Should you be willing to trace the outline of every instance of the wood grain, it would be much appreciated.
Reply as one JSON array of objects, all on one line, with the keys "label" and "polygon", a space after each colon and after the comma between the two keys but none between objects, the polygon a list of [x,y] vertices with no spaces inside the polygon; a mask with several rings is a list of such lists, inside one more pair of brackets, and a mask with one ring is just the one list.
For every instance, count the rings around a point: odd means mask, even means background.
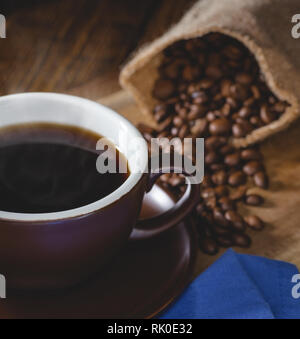
[{"label": "wood grain", "polygon": [[0,95],[31,91],[48,91],[69,93],[93,99],[112,93],[119,89],[118,79],[120,67],[135,49],[142,44],[158,36],[172,24],[177,21],[194,0],[137,0],[42,0],[31,0],[27,1],[15,0],[1,0],[0,11],[7,19],[7,39],[0,39]]},{"label": "wood grain", "polygon": [[[253,213],[261,217],[267,224],[266,229],[262,232],[249,231],[254,243],[251,248],[247,250],[236,249],[239,253],[244,253],[263,256],[273,259],[286,261],[295,264],[300,268],[300,137],[300,121],[299,121],[289,129],[269,139],[262,144],[262,151],[265,158],[265,162],[270,179],[270,189],[266,191],[254,187],[252,191],[258,193],[264,197],[266,201],[263,207],[255,208],[248,208],[244,207],[242,212],[245,214]],[[98,101],[112,108],[122,114],[134,123],[149,121],[149,117],[142,115],[133,100],[127,93],[121,91]],[[196,275],[200,273],[216,260],[219,256],[223,254],[225,250],[215,257],[210,257],[199,252]]]}]

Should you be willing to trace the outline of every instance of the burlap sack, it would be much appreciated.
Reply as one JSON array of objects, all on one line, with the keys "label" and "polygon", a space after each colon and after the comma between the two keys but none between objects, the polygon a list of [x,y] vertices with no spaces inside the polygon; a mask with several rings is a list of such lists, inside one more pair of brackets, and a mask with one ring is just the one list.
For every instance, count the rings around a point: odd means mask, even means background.
[{"label": "burlap sack", "polygon": [[162,50],[179,40],[200,37],[210,32],[221,32],[237,39],[249,48],[255,56],[266,79],[268,86],[279,99],[288,101],[291,105],[280,119],[267,126],[257,129],[245,138],[232,140],[236,146],[245,146],[260,141],[277,132],[284,129],[300,115],[299,108],[300,84],[300,41],[293,38],[291,32],[293,25],[291,21],[293,16],[300,11],[300,0],[200,0],[188,11],[181,21],[160,38],[138,51],[135,56],[121,71],[120,80],[121,85],[132,94],[144,113],[151,114],[155,102],[151,94],[155,82],[158,76],[158,68],[162,59]]}]

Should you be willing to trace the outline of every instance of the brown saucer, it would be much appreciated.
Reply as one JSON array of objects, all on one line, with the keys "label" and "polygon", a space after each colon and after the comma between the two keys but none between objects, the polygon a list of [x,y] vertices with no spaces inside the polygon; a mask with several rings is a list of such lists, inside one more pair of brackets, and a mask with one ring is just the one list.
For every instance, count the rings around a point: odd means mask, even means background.
[{"label": "brown saucer", "polygon": [[[197,250],[195,229],[190,222],[186,221],[168,232],[154,239],[136,243],[130,243],[119,256],[102,271],[99,276],[84,284],[68,290],[58,292],[38,294],[24,294],[8,291],[6,300],[0,298],[0,318],[113,318],[117,319],[124,318],[152,318],[165,308],[182,292],[184,288],[192,279]],[[174,205],[172,198],[162,189],[157,186],[145,198],[142,215],[146,217],[161,213]]]}]

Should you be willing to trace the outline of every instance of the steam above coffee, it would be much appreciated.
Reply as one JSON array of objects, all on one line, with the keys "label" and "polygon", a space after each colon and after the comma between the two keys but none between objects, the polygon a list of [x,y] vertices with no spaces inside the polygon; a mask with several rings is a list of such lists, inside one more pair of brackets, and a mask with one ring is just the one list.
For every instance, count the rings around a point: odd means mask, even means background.
[{"label": "steam above coffee", "polygon": [[[48,124],[29,124],[0,129],[0,210],[8,212],[25,213],[46,213],[64,211],[84,206],[97,201],[107,196],[119,188],[127,179],[130,173],[127,164],[126,158],[114,147],[114,160],[116,164],[117,173],[110,173],[100,174],[96,168],[96,163],[100,153],[96,151],[96,145],[101,136],[80,128]],[[119,173],[118,168],[125,165],[128,173]]]}]

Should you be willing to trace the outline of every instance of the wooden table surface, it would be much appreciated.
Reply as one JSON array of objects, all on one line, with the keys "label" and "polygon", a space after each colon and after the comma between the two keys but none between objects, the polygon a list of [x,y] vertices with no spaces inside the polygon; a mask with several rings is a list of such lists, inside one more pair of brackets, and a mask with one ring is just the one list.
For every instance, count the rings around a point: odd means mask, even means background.
[{"label": "wooden table surface", "polygon": [[[49,91],[73,94],[96,100],[106,97],[102,102],[112,107],[136,122],[140,111],[124,92],[114,93],[120,90],[118,83],[118,76],[120,68],[136,48],[156,38],[180,18],[196,0],[19,0],[1,0],[0,13],[7,17],[7,39],[0,39],[0,95],[22,92],[37,91]],[[264,207],[254,209],[254,213],[259,215],[269,224],[264,233],[253,234],[254,246],[246,252],[295,263],[300,269],[300,236],[299,229],[300,211],[298,207],[300,203],[299,187],[300,177],[300,156],[299,147],[300,121],[290,129],[266,141],[262,146],[271,180],[271,189],[266,192],[260,192],[268,201]],[[199,256],[198,272],[202,272],[215,258]],[[145,116],[139,118],[145,121]]]},{"label": "wooden table surface", "polygon": [[60,92],[78,95],[92,99],[97,99],[119,90],[118,77],[120,68],[137,47],[157,37],[174,23],[179,20],[183,13],[193,4],[195,0],[64,0],[1,0],[0,7],[0,13],[5,15],[7,20],[7,39],[0,39],[0,95],[23,92],[42,91]]}]

